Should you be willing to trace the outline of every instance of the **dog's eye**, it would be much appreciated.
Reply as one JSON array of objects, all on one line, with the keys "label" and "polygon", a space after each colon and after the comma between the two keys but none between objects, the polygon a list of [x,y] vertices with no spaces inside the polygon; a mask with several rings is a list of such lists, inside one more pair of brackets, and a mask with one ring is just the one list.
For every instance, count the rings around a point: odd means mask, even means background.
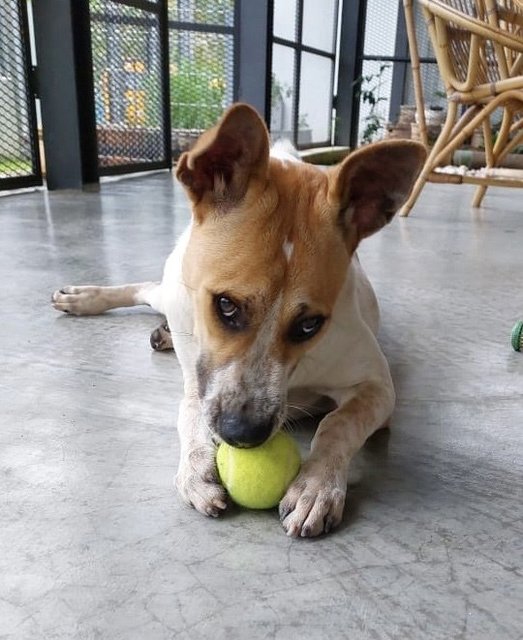
[{"label": "dog's eye", "polygon": [[325,317],[321,316],[313,316],[300,319],[293,324],[289,332],[289,337],[292,342],[302,342],[308,340],[318,333],[325,321]]},{"label": "dog's eye", "polygon": [[215,297],[215,303],[217,314],[223,324],[232,329],[239,329],[243,328],[244,324],[240,307],[233,301],[227,297],[222,295],[220,295]]},{"label": "dog's eye", "polygon": [[226,318],[231,318],[235,316],[239,311],[239,309],[236,304],[229,299],[221,295],[218,300],[218,305],[221,315]]}]

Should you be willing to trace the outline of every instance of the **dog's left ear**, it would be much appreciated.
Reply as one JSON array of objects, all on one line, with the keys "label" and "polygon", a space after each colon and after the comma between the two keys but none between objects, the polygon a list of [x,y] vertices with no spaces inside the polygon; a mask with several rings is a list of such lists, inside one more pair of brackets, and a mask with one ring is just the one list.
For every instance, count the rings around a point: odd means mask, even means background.
[{"label": "dog's left ear", "polygon": [[366,146],[352,153],[335,169],[329,174],[329,201],[339,207],[339,221],[347,236],[351,238],[356,246],[360,240],[374,233],[391,221],[394,215],[407,199],[426,158],[426,150],[420,143],[404,140],[380,142]]},{"label": "dog's left ear", "polygon": [[[266,126],[254,108],[246,104],[238,103],[229,108],[215,126],[202,134],[191,151],[181,155],[178,163],[176,175],[185,188],[194,205],[203,204],[218,206],[223,210],[241,200],[246,192],[250,181],[254,178],[266,179],[268,170],[269,150],[269,138]],[[203,216],[205,207],[199,212]],[[199,216],[197,209],[194,215]]]}]

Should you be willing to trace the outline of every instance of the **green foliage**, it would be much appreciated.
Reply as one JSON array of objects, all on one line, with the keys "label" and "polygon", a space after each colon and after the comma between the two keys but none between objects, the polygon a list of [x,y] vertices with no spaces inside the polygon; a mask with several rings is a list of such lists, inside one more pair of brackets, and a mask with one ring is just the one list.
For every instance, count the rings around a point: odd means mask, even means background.
[{"label": "green foliage", "polygon": [[[271,75],[271,107],[273,108],[286,98],[291,98],[293,94],[292,88],[286,82],[280,82],[273,72]],[[308,114],[299,114],[298,125],[298,129],[308,129],[309,126],[307,118]]]},{"label": "green foliage", "polygon": [[222,75],[217,72],[216,65],[211,65],[201,62],[184,59],[179,66],[170,76],[171,90],[171,123],[173,128],[188,129],[205,129],[213,125],[222,113],[225,103],[226,82]]},{"label": "green foliage", "polygon": [[279,101],[292,96],[292,89],[288,84],[284,82],[280,82],[273,72],[271,75],[271,106],[273,107],[278,104]]},{"label": "green foliage", "polygon": [[[91,14],[97,18],[93,20],[93,52],[95,85],[98,98],[98,117],[106,122],[113,120],[119,123],[123,121],[131,126],[156,127],[161,121],[161,80],[156,58],[148,49],[153,29],[138,29],[135,25],[118,24],[118,43],[108,37],[108,29],[104,17],[111,14],[106,0],[89,0]],[[227,66],[230,62],[232,47],[232,35],[170,29],[170,98],[172,127],[182,129],[204,129],[214,124],[231,98],[232,88],[228,86]],[[206,22],[213,24],[232,24],[234,14],[235,0],[168,0],[169,15],[171,19],[197,23]],[[118,4],[118,13],[127,16],[136,16],[137,8]],[[145,70],[130,74],[125,67],[132,63],[143,63]]]},{"label": "green foliage", "polygon": [[386,101],[386,97],[379,96],[380,90],[383,83],[383,73],[391,66],[388,64],[381,64],[378,73],[361,76],[355,82],[356,94],[364,104],[370,105],[370,111],[365,120],[366,125],[362,135],[362,142],[365,144],[372,142],[379,131],[383,128],[384,122],[378,111],[379,102]]},{"label": "green foliage", "polygon": [[366,125],[362,135],[362,143],[367,144],[375,140],[375,137],[382,128],[383,126],[383,120],[380,116],[375,113],[370,113],[365,119]]},{"label": "green foliage", "polygon": [[146,93],[145,104],[145,126],[150,127],[158,126],[162,121],[162,103],[161,98],[162,94],[161,79],[158,74],[151,73],[147,72],[144,76],[140,86]]},{"label": "green foliage", "polygon": [[233,20],[235,0],[168,0],[169,19],[177,21],[190,21],[198,23],[218,24],[222,25],[231,24]]},{"label": "green foliage", "polygon": [[33,171],[32,163],[29,159],[23,158],[10,157],[0,156],[0,177],[10,177],[31,174]]}]

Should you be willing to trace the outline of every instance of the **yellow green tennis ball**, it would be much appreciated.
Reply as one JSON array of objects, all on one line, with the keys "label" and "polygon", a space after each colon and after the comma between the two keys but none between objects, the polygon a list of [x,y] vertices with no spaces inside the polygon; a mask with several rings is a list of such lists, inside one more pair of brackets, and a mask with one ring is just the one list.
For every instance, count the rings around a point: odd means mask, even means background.
[{"label": "yellow green tennis ball", "polygon": [[523,321],[519,320],[513,328],[511,336],[511,343],[514,350],[519,351],[523,351]]},{"label": "yellow green tennis ball", "polygon": [[277,506],[289,485],[298,473],[301,463],[300,453],[294,440],[288,435],[280,431],[272,438],[260,446],[252,448],[236,448],[224,443],[219,446],[216,457],[218,472],[222,483],[234,502],[242,506],[253,509],[267,509]]}]

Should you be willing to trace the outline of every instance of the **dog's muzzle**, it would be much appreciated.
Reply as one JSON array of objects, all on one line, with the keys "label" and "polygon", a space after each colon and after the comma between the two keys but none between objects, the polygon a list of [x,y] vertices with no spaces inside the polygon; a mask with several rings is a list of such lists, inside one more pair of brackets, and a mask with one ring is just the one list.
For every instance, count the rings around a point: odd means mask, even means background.
[{"label": "dog's muzzle", "polygon": [[215,428],[219,436],[229,445],[242,448],[253,447],[263,444],[270,436],[275,426],[275,416],[261,422],[256,422],[246,417],[245,415],[229,413],[223,413],[218,419]]},{"label": "dog's muzzle", "polygon": [[263,444],[277,429],[283,420],[286,406],[286,399],[281,391],[284,386],[284,369],[279,363],[260,358],[254,363],[250,361],[233,361],[219,368],[212,368],[209,363],[209,358],[202,354],[197,361],[198,390],[200,399],[201,408],[209,429],[229,445],[237,447],[253,447]]}]

